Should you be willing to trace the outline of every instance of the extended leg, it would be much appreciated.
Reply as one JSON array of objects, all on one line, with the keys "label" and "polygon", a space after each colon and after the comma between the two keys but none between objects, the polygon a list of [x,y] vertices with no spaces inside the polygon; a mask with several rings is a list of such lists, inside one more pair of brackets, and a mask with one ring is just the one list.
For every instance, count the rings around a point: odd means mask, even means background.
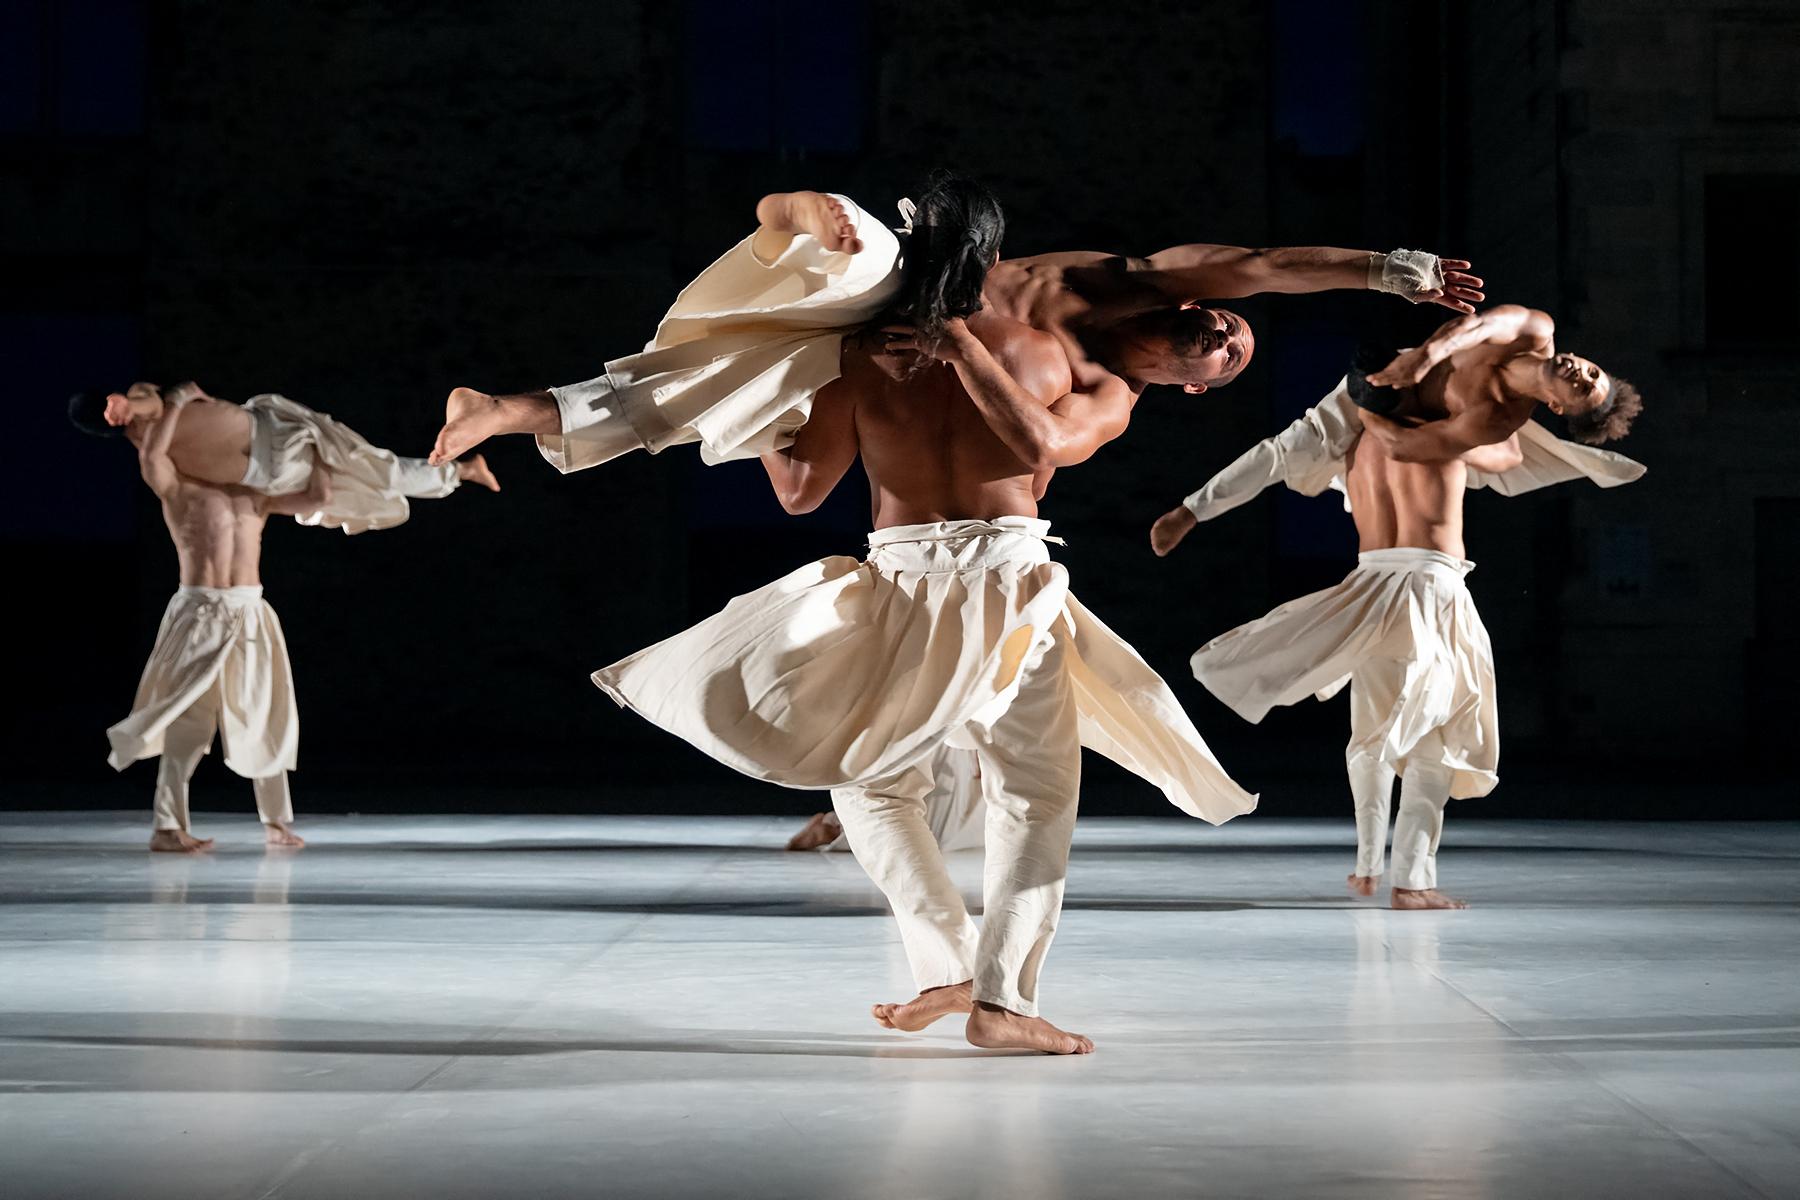
[{"label": "extended leg", "polygon": [[490,437],[510,433],[553,435],[563,430],[563,418],[556,398],[548,391],[499,395],[491,395],[468,388],[455,388],[446,401],[446,420],[427,462],[437,467],[448,464]]},{"label": "extended leg", "polygon": [[196,703],[174,720],[165,731],[153,802],[153,833],[149,844],[152,851],[191,852],[211,849],[214,840],[194,838],[189,832],[189,781],[210,746],[216,731],[216,710],[209,697]]},{"label": "extended leg", "polygon": [[1465,908],[1467,904],[1436,892],[1436,855],[1442,830],[1444,809],[1449,797],[1452,770],[1423,746],[1415,749],[1402,776],[1401,801],[1394,834],[1392,907],[1399,909]]},{"label": "extended leg", "polygon": [[897,920],[920,998],[905,1005],[875,1005],[874,1014],[881,1024],[903,1029],[921,1028],[947,1013],[968,1010],[968,983],[972,976],[978,935],[959,892],[948,873],[925,818],[924,796],[931,790],[931,778],[924,769],[911,768],[869,787],[834,789],[831,798],[854,856],[888,899]]},{"label": "extended leg", "polygon": [[982,788],[987,805],[984,911],[974,982],[975,1011],[970,1015],[968,1038],[975,1045],[1034,1049],[1052,1053],[1088,1053],[1094,1047],[1089,1039],[1064,1032],[1038,1016],[1038,979],[1059,919],[1080,785],[1080,749],[1073,689],[1064,665],[1065,648],[1059,641],[1030,666],[1017,699],[984,739],[979,753]]}]

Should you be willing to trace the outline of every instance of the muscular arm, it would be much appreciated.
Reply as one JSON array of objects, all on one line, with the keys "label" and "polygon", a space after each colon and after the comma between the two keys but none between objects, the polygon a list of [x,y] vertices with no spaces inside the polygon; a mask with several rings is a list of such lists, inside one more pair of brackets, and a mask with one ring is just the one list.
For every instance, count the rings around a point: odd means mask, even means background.
[{"label": "muscular arm", "polygon": [[1515,432],[1515,427],[1497,405],[1466,409],[1454,416],[1409,427],[1367,410],[1360,413],[1366,435],[1379,440],[1390,457],[1399,462],[1443,462],[1462,457],[1473,451],[1506,442]]},{"label": "muscular arm", "polygon": [[263,503],[263,511],[267,514],[301,515],[320,512],[328,506],[333,494],[330,474],[315,452],[307,488],[300,492],[266,497]]},{"label": "muscular arm", "polygon": [[777,498],[786,512],[797,515],[815,511],[842,478],[860,450],[854,422],[854,405],[843,389],[828,387],[817,394],[809,419],[798,431],[792,445],[783,449],[765,452],[760,456]]},{"label": "muscular arm", "polygon": [[1516,432],[1502,441],[1474,448],[1461,455],[1462,460],[1473,469],[1496,475],[1505,473],[1522,464],[1524,455]]},{"label": "muscular arm", "polygon": [[991,429],[1033,473],[1074,465],[1090,457],[1099,447],[1119,436],[1128,425],[1132,397],[1124,381],[1112,376],[1090,391],[1067,391],[1067,378],[1032,378],[1033,389],[1020,384],[960,319],[947,325],[943,353],[952,362],[965,389]]},{"label": "muscular arm", "polygon": [[169,452],[184,404],[178,401],[163,404],[161,417],[152,423],[139,448],[140,470],[145,481],[158,496],[166,496],[177,487],[178,475]]},{"label": "muscular arm", "polygon": [[1260,249],[1210,244],[1190,244],[1165,249],[1148,257],[1149,270],[1133,274],[1177,304],[1206,299],[1229,299],[1264,293],[1305,293],[1366,286],[1372,251],[1327,247],[1293,247]]},{"label": "muscular arm", "polygon": [[1516,305],[1499,305],[1480,313],[1472,314],[1444,323],[1421,346],[1402,352],[1386,369],[1368,376],[1369,383],[1376,386],[1409,386],[1422,381],[1432,368],[1461,351],[1478,345],[1491,344],[1511,347],[1520,353],[1546,354],[1553,349],[1554,321],[1545,312]]}]

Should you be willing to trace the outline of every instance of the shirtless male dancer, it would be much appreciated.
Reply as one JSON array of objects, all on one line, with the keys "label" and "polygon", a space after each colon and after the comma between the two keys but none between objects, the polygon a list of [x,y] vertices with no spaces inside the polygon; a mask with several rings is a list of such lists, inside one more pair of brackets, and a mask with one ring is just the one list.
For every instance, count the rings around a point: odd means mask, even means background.
[{"label": "shirtless male dancer", "polygon": [[[986,310],[939,321],[935,338],[901,326],[845,346],[841,377],[823,388],[790,445],[761,454],[780,503],[795,514],[816,508],[860,456],[870,482],[873,525],[868,559],[825,558],[739,599],[696,627],[596,673],[595,681],[616,700],[745,774],[798,788],[828,788],[855,857],[890,899],[920,995],[871,1010],[881,1026],[911,1032],[950,1014],[967,1014],[964,1034],[973,1045],[1087,1054],[1093,1041],[1061,1030],[1038,1015],[1038,976],[1057,923],[1079,788],[1080,748],[1085,743],[1154,783],[1181,809],[1217,823],[1250,809],[1256,800],[1225,776],[1163,680],[1069,594],[1066,571],[1050,559],[1037,505],[1057,469],[1082,462],[1127,428],[1131,394],[1073,395],[1067,358],[1054,338]],[[986,811],[983,926],[977,929],[947,871],[924,814],[932,758],[943,745],[976,752]]]},{"label": "shirtless male dancer", "polygon": [[[844,196],[804,191],[766,195],[757,205],[758,231],[683,292],[645,353],[609,362],[607,373],[586,383],[527,393],[490,394],[466,387],[452,390],[431,462],[446,461],[501,433],[530,433],[559,471],[582,469],[635,449],[699,441],[709,458],[746,457],[781,445],[803,421],[813,393],[835,377],[843,335],[885,310],[903,257],[920,255]],[[1242,316],[1199,303],[1266,293],[1304,293],[1365,287],[1466,312],[1483,299],[1482,280],[1466,272],[1470,264],[1417,251],[1377,252],[1329,247],[1251,248],[1192,243],[1139,259],[1086,251],[999,261],[986,276],[983,298],[990,311],[1056,337],[1071,367],[1071,393],[1103,392],[1106,405],[1163,383],[1197,394],[1235,380],[1254,354],[1254,336]],[[781,287],[779,272],[798,244],[816,256],[806,289]],[[934,186],[920,193],[921,209],[931,208]],[[804,312],[792,302],[804,293]]]},{"label": "shirtless male dancer", "polygon": [[[1464,908],[1436,890],[1436,856],[1447,799],[1486,795],[1497,783],[1498,733],[1490,643],[1464,582],[1463,495],[1468,487],[1485,486],[1509,495],[1580,477],[1609,488],[1641,478],[1643,466],[1609,451],[1559,441],[1529,420],[1502,440],[1433,461],[1399,461],[1377,437],[1360,432],[1345,383],[1281,434],[1254,447],[1155,525],[1151,537],[1156,554],[1167,555],[1198,521],[1230,511],[1276,480],[1313,495],[1333,479],[1344,488],[1358,533],[1359,565],[1340,585],[1296,600],[1205,645],[1191,659],[1196,677],[1244,718],[1258,723],[1271,707],[1331,696],[1349,682],[1353,734],[1345,755],[1358,825],[1358,864],[1348,880],[1353,893],[1373,895],[1381,873],[1394,777],[1403,777],[1401,808],[1393,836],[1395,876],[1389,901],[1395,909]],[[1441,408],[1446,390],[1477,394],[1487,368],[1476,363],[1465,380],[1451,371],[1429,374],[1416,403]]]},{"label": "shirtless male dancer", "polygon": [[[189,828],[188,782],[218,732],[228,768],[251,780],[268,844],[298,848],[305,843],[292,829],[293,814],[287,774],[296,765],[298,713],[280,621],[262,596],[259,569],[262,536],[268,515],[313,512],[331,501],[329,472],[315,469],[304,492],[270,497],[236,484],[208,483],[181,473],[171,452],[188,410],[205,411],[183,389],[153,415],[133,416],[123,433],[137,448],[143,479],[160,500],[166,524],[178,554],[180,586],[165,613],[130,716],[107,731],[113,749],[109,760],[119,771],[140,758],[160,756],[154,803],[152,851],[197,852],[211,849],[214,840],[193,837]],[[197,451],[189,460],[201,465],[210,460]]]}]

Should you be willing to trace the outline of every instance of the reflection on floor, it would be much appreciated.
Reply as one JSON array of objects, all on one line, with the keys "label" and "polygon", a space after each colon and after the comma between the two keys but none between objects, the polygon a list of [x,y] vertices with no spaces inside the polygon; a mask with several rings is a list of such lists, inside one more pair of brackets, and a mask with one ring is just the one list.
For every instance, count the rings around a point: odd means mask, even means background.
[{"label": "reflection on floor", "polygon": [[[883,1032],[866,1017],[867,1003],[909,994],[904,962],[883,904],[847,855],[779,853],[793,818],[318,818],[301,823],[310,849],[264,854],[252,819],[207,818],[220,850],[197,859],[146,854],[141,814],[0,817],[0,1178],[5,1196],[262,1197],[729,1196],[733,1197],[1578,1196],[1791,1196],[1800,1167],[1800,825],[1459,822],[1452,813],[1441,864],[1444,887],[1475,903],[1466,913],[1397,914],[1341,893],[1352,858],[1351,825],[1252,817],[1218,830],[1180,819],[1084,821],[1045,991],[1045,1015],[1097,1038],[1099,1053],[1081,1061],[990,1055],[967,1047],[949,1021],[916,1036]],[[956,873],[978,896],[979,857],[959,855]]]}]

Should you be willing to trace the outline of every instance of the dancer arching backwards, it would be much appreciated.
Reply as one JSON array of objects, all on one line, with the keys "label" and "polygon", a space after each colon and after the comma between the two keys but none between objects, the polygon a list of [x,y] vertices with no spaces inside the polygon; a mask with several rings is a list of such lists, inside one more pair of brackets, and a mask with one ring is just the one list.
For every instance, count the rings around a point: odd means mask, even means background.
[{"label": "dancer arching backwards", "polygon": [[[1154,783],[1182,810],[1218,823],[1252,808],[1255,800],[1226,776],[1162,679],[1070,595],[1066,572],[1048,556],[1049,527],[1035,512],[1055,470],[1084,461],[1127,428],[1132,397],[1104,401],[1073,392],[1067,359],[1054,339],[980,308],[980,277],[996,255],[1001,231],[998,207],[976,186],[956,183],[971,251],[906,293],[907,328],[845,347],[842,376],[822,390],[791,446],[761,456],[779,500],[790,513],[816,508],[859,456],[870,480],[874,530],[867,559],[824,558],[738,599],[701,624],[596,673],[595,681],[616,700],[745,774],[796,788],[828,789],[854,854],[891,901],[920,995],[872,1010],[884,1027],[915,1031],[950,1013],[967,1013],[966,1036],[975,1045],[1085,1054],[1093,1044],[1039,1017],[1039,975],[1057,924],[1079,789],[1081,745],[1092,747]],[[975,751],[986,805],[984,919],[978,930],[950,878],[923,814],[933,758],[944,745]]]},{"label": "dancer arching backwards", "polygon": [[[789,445],[820,389],[839,376],[844,338],[895,304],[915,279],[940,278],[944,263],[968,252],[956,177],[940,174],[903,209],[908,225],[897,237],[846,196],[813,192],[772,193],[757,205],[758,228],[682,291],[644,352],[608,362],[606,373],[580,384],[502,396],[461,387],[451,392],[431,462],[447,461],[500,433],[534,434],[546,459],[563,472],[588,468],[634,450],[698,442],[708,462],[747,457]],[[1199,393],[1234,380],[1254,354],[1254,335],[1241,316],[1199,303],[1269,292],[1298,293],[1365,287],[1466,312],[1484,297],[1468,263],[1417,251],[1376,252],[1328,247],[1258,249],[1193,243],[1139,258],[1092,252],[1060,253],[999,262],[984,279],[987,310],[1054,336],[1069,362],[1074,392],[1117,405],[1155,383]]]},{"label": "dancer arching backwards", "polygon": [[[1433,461],[1398,461],[1378,438],[1362,433],[1347,381],[1278,436],[1251,449],[1154,526],[1152,548],[1166,555],[1195,524],[1241,505],[1276,480],[1308,495],[1343,486],[1359,537],[1358,566],[1340,585],[1284,604],[1267,616],[1215,638],[1192,656],[1195,676],[1243,717],[1258,723],[1271,707],[1331,696],[1350,684],[1352,734],[1345,756],[1359,833],[1356,866],[1347,882],[1358,895],[1373,895],[1382,874],[1394,778],[1402,778],[1401,806],[1393,834],[1392,908],[1464,908],[1436,890],[1436,857],[1447,800],[1485,795],[1497,784],[1498,740],[1494,675],[1489,641],[1464,581],[1463,494],[1468,487],[1489,487],[1508,495],[1582,477],[1608,488],[1638,479],[1645,468],[1622,455],[1557,439],[1531,420],[1499,441]],[[1495,368],[1479,365],[1429,376],[1418,402],[1433,409],[1462,406],[1457,394],[1481,394]],[[1584,391],[1577,373],[1550,375],[1548,402],[1573,406]]]},{"label": "dancer arching backwards", "polygon": [[141,383],[105,398],[81,394],[70,402],[70,419],[87,433],[123,435],[137,447],[143,478],[157,496],[179,559],[180,586],[167,608],[129,716],[108,730],[111,764],[120,771],[141,758],[160,756],[153,811],[152,851],[200,851],[213,844],[190,834],[188,781],[218,734],[228,768],[251,781],[268,843],[298,848],[287,776],[297,763],[298,719],[288,657],[279,620],[262,595],[259,570],[262,533],[270,514],[290,514],[303,523],[339,526],[348,532],[397,524],[407,518],[407,497],[445,496],[465,478],[498,488],[481,461],[436,468],[371,447],[339,424],[277,397],[259,397],[246,406],[218,402],[188,383],[163,394],[153,385]]}]

